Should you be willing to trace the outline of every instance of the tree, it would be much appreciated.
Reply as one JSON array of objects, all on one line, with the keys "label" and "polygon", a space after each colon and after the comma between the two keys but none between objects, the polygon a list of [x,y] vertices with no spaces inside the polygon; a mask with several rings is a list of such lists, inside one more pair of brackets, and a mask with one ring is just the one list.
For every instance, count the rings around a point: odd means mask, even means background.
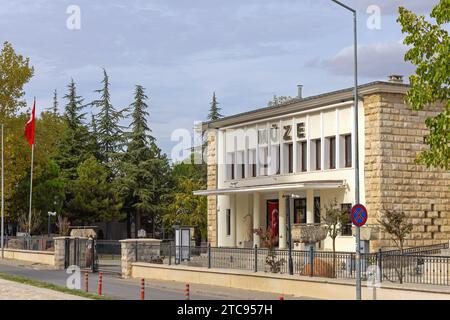
[{"label": "tree", "polygon": [[100,94],[100,98],[90,103],[94,106],[100,109],[99,113],[97,115],[97,121],[96,126],[100,151],[101,156],[102,154],[102,162],[108,166],[112,170],[113,170],[117,161],[119,151],[122,149],[123,145],[122,132],[122,128],[119,123],[123,117],[122,115],[123,111],[117,111],[111,103],[110,92],[110,84],[108,75],[105,69],[103,69],[103,81],[102,79],[103,88],[94,91]]},{"label": "tree", "polygon": [[69,220],[73,223],[79,224],[84,223],[91,223],[97,221],[120,221],[123,217],[121,210],[122,204],[112,188],[108,179],[108,170],[101,164],[97,160],[94,156],[90,156],[88,159],[81,163],[77,170],[78,178],[70,183],[73,196],[67,203],[67,209]]},{"label": "tree", "polygon": [[430,148],[420,153],[417,161],[431,167],[439,167],[446,170],[450,170],[450,64],[449,60],[450,54],[450,39],[446,26],[450,20],[450,1],[442,0],[432,10],[430,17],[436,19],[434,23],[427,21],[424,16],[419,16],[403,7],[398,8],[400,15],[397,21],[402,25],[402,32],[407,34],[403,43],[411,47],[405,55],[405,60],[410,62],[417,67],[414,75],[409,78],[411,86],[405,98],[414,110],[420,110],[426,106],[437,103],[444,105],[443,110],[437,116],[428,118],[425,124],[430,131],[424,141]]},{"label": "tree", "polygon": [[196,240],[206,239],[207,235],[207,198],[203,196],[195,196],[192,191],[204,189],[206,185],[203,176],[198,174],[194,168],[195,165],[180,163],[174,165],[172,169],[172,178],[174,182],[174,187],[172,192],[169,196],[171,201],[168,201],[167,212],[163,218],[165,229],[170,229],[174,225],[185,225],[196,226]]},{"label": "tree", "polygon": [[10,116],[17,112],[21,108],[26,106],[26,101],[21,100],[24,95],[23,86],[30,80],[34,73],[34,68],[29,63],[29,58],[25,58],[21,55],[16,54],[12,46],[9,42],[4,42],[4,44],[0,54],[0,116],[2,120],[6,116]]},{"label": "tree", "polygon": [[221,115],[220,113],[221,109],[217,100],[215,92],[213,94],[212,100],[210,104],[210,108],[209,113],[207,119],[211,121],[214,121],[219,119],[223,117],[222,113]]},{"label": "tree", "polygon": [[59,141],[59,151],[56,157],[56,161],[61,169],[63,177],[68,180],[75,180],[77,177],[77,167],[90,156],[89,143],[89,134],[88,129],[84,126],[83,122],[85,115],[82,111],[84,107],[82,97],[77,95],[76,85],[75,85],[73,78],[68,86],[68,92],[64,97],[67,101],[64,113],[62,117],[67,128]]},{"label": "tree", "polygon": [[391,210],[385,210],[378,222],[382,227],[384,231],[391,235],[392,239],[400,251],[400,270],[398,271],[400,283],[402,283],[403,276],[402,255],[403,255],[404,243],[405,240],[413,229],[413,224],[408,222],[406,214],[402,212]]},{"label": "tree", "polygon": [[[52,113],[53,115],[57,116],[58,114],[59,105],[58,101],[57,90],[55,89],[53,93],[53,99],[52,106],[46,109],[47,111]],[[73,80],[72,81],[73,83]]]},{"label": "tree", "polygon": [[332,240],[333,262],[332,268],[334,277],[336,270],[336,255],[335,244],[337,236],[340,234],[342,229],[347,226],[350,220],[349,218],[348,211],[341,209],[338,204],[336,198],[332,201],[324,206],[324,213],[323,222],[326,227],[327,232]]},{"label": "tree", "polygon": [[170,169],[167,158],[156,145],[156,140],[152,135],[146,119],[149,115],[147,110],[148,106],[146,102],[148,98],[143,87],[138,84],[135,89],[135,93],[134,102],[130,105],[131,115],[131,132],[127,134],[127,152],[122,158],[120,174],[117,180],[119,191],[124,200],[124,208],[129,214],[128,219],[130,227],[132,217],[134,218],[136,231],[140,229],[142,225],[142,219],[145,217],[150,218],[152,223],[152,232],[154,232],[158,219],[165,211],[163,196],[169,192],[170,188]]}]

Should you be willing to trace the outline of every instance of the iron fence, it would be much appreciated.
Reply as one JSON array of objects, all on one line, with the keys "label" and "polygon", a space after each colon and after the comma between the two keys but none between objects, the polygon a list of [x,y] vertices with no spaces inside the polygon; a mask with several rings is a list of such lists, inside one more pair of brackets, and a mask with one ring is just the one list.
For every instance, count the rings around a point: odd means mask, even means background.
[{"label": "iron fence", "polygon": [[[285,249],[251,248],[218,247],[204,246],[175,246],[173,242],[165,242],[159,245],[140,243],[136,242],[135,251],[135,261],[163,264],[179,264],[196,267],[244,270],[252,272],[261,272],[285,274],[289,274],[289,251]],[[441,253],[441,249],[448,249],[447,243],[419,248],[410,248],[402,256],[394,251],[381,251],[374,253],[362,253],[360,259],[363,280],[367,281],[374,267],[379,269],[379,281],[400,282],[404,283],[421,284],[450,285],[450,256],[431,255]],[[355,279],[356,254],[352,252],[309,251],[291,250],[293,275],[316,277],[323,277],[345,279]],[[431,254],[422,254],[422,252],[431,252]]]},{"label": "iron fence", "polygon": [[8,249],[30,250],[35,251],[54,251],[54,242],[53,238],[46,236],[19,237],[5,236],[4,241],[4,247]]}]

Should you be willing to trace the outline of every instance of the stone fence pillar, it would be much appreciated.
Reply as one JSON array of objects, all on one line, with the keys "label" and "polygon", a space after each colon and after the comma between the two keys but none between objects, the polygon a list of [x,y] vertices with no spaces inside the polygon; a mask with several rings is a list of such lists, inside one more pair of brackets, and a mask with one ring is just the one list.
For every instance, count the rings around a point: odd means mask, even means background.
[{"label": "stone fence pillar", "polygon": [[121,246],[121,258],[122,278],[130,278],[132,269],[132,263],[137,261],[142,262],[151,262],[151,259],[156,256],[160,256],[161,252],[161,240],[157,239],[143,238],[136,239],[130,239],[120,240]]},{"label": "stone fence pillar", "polygon": [[66,239],[68,239],[71,237],[67,237],[61,236],[63,237],[57,237],[53,238],[54,240],[54,264],[56,269],[59,270],[63,270],[65,266],[65,245]]}]

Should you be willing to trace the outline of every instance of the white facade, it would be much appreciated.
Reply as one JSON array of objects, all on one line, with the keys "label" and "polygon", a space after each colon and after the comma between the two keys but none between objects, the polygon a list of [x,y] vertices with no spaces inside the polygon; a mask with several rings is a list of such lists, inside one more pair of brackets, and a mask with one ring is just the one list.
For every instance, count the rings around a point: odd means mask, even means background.
[{"label": "white facade", "polygon": [[[355,177],[354,173],[355,153],[354,143],[355,131],[353,100],[337,103],[279,116],[241,123],[217,129],[216,159],[217,163],[217,190],[203,194],[217,194],[217,245],[221,247],[249,247],[260,243],[258,236],[250,230],[260,228],[268,228],[268,210],[278,209],[278,226],[279,248],[287,248],[285,194],[295,194],[301,198],[297,200],[291,199],[290,214],[292,223],[320,223],[320,208],[336,199],[339,204],[351,207],[355,202]],[[355,240],[351,233],[351,226],[336,240],[336,250],[351,251],[355,249]],[[364,114],[361,102],[359,108],[359,152],[360,168],[363,168],[364,150]],[[360,173],[360,203],[364,204],[364,175]],[[331,249],[331,240],[327,239],[318,245],[323,249]]]}]

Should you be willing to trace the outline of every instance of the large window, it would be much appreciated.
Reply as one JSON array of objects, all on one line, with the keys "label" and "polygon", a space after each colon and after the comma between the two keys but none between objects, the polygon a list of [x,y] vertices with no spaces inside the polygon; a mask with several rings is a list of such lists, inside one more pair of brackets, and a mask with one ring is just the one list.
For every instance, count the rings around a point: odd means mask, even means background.
[{"label": "large window", "polygon": [[259,150],[259,156],[260,170],[259,174],[260,176],[264,176],[268,174],[268,147],[260,147]]},{"label": "large window", "polygon": [[283,153],[284,157],[284,161],[283,159],[284,164],[283,173],[293,173],[293,144],[291,143],[287,143],[289,144],[284,144],[284,151]]},{"label": "large window", "polygon": [[351,167],[352,165],[352,149],[351,136],[350,134],[344,136],[344,163],[345,167]]},{"label": "large window", "polygon": [[256,177],[257,173],[256,156],[256,150],[254,149],[250,149],[248,152],[249,164],[248,171],[248,175],[251,177]]},{"label": "large window", "polygon": [[306,172],[307,170],[307,143],[306,141],[302,141],[301,144],[301,170],[302,172]]},{"label": "large window", "polygon": [[335,169],[336,167],[336,138],[334,137],[329,137],[328,140],[328,152],[329,160],[328,158],[329,169]]},{"label": "large window", "polygon": [[314,197],[314,223],[319,224],[321,221],[321,214],[320,201],[320,197]]},{"label": "large window", "polygon": [[348,203],[345,203],[341,204],[341,210],[349,212],[348,213],[348,221],[350,221],[346,224],[341,226],[341,235],[344,236],[351,236],[352,234],[351,212],[352,204]]},{"label": "large window", "polygon": [[226,235],[229,236],[231,235],[231,211],[230,209],[226,209]]},{"label": "large window", "polygon": [[294,199],[294,222],[295,224],[302,223],[306,223],[307,210],[306,203],[306,198],[300,198],[298,199]]},{"label": "large window", "polygon": [[232,180],[235,179],[235,154],[232,152],[231,152],[227,154],[227,178],[228,180]]},{"label": "large window", "polygon": [[317,170],[321,170],[321,139],[316,139],[312,141],[312,143],[314,147],[314,152],[312,156],[315,157],[311,160],[313,160],[314,169]]}]

